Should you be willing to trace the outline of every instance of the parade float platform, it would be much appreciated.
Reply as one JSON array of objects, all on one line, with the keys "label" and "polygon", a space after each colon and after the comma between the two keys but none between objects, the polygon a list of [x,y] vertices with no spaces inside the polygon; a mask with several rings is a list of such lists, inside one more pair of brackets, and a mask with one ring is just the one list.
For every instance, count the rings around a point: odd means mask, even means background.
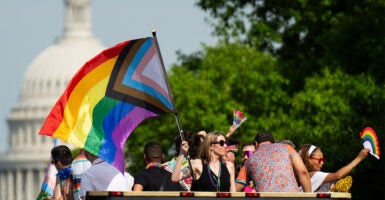
[{"label": "parade float platform", "polygon": [[86,200],[142,200],[146,199],[161,200],[169,200],[186,199],[191,200],[195,199],[200,200],[213,200],[214,198],[221,199],[229,200],[246,199],[256,198],[262,200],[278,199],[281,200],[287,199],[290,200],[308,200],[321,199],[326,200],[333,199],[340,200],[351,199],[351,193],[330,192],[332,193],[311,193],[293,192],[295,193],[287,192],[259,192],[255,193],[233,192],[166,192],[114,192],[94,191],[87,193]]}]

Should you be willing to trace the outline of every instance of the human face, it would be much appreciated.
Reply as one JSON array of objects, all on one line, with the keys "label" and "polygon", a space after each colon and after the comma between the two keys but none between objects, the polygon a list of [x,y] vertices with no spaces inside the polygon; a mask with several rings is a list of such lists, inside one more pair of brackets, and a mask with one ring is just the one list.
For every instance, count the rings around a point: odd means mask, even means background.
[{"label": "human face", "polygon": [[226,144],[224,140],[221,140],[213,142],[210,144],[219,144],[220,146],[224,146]]},{"label": "human face", "polygon": [[323,155],[322,151],[321,151],[317,149],[318,150],[315,150],[312,154],[309,159],[310,159],[309,162],[313,170],[318,171],[320,171],[322,167],[324,164],[325,159]]},{"label": "human face", "polygon": [[251,155],[255,150],[255,147],[252,145],[247,145],[249,146],[244,146],[242,150],[242,155],[241,153],[242,158],[242,162],[245,162]]},{"label": "human face", "polygon": [[211,147],[212,151],[220,156],[222,156],[226,155],[227,151],[226,149],[227,145],[225,141],[225,140],[224,136],[221,136],[217,137],[216,141],[212,142],[211,143]]},{"label": "human face", "polygon": [[236,158],[236,154],[232,151],[231,150],[227,150],[226,156],[224,157],[225,159],[226,160],[234,163]]},{"label": "human face", "polygon": [[55,161],[53,158],[51,161],[51,164],[55,166],[56,170],[59,171],[62,169],[62,166],[60,162],[59,161]]}]

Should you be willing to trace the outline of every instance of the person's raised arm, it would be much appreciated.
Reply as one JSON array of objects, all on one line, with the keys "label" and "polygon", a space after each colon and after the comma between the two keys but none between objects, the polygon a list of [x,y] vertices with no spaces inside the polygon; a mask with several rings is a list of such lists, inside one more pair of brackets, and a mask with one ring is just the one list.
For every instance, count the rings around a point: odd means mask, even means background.
[{"label": "person's raised arm", "polygon": [[230,174],[230,192],[236,192],[235,179],[235,170],[234,163],[227,161],[226,162],[226,166]]},{"label": "person's raised arm", "polygon": [[225,137],[227,138],[231,137],[231,134],[232,136],[235,131],[235,127],[232,125],[231,125]]},{"label": "person's raised arm", "polygon": [[244,164],[239,171],[235,181],[235,187],[237,192],[243,192],[245,187],[246,184],[247,186],[247,177],[246,168]]},{"label": "person's raised arm", "polygon": [[310,177],[306,167],[305,166],[300,156],[296,152],[290,155],[290,156],[293,166],[293,168],[299,179],[299,181],[302,187],[304,192],[312,192],[311,190],[311,186]]},{"label": "person's raised arm", "polygon": [[58,200],[63,199],[63,197],[61,191],[60,179],[57,177],[56,176],[56,181],[55,186],[53,192],[53,198],[54,200]]},{"label": "person's raised arm", "polygon": [[366,158],[370,150],[368,149],[362,149],[359,153],[355,159],[348,164],[337,171],[338,172],[333,173],[329,173],[324,180],[324,183],[330,182],[334,182],[335,181],[343,178],[353,170],[360,162]]},{"label": "person's raised arm", "polygon": [[188,143],[187,141],[182,141],[180,145],[180,152],[177,158],[175,166],[172,174],[171,179],[173,182],[177,182],[181,180],[183,175],[181,172],[182,164],[183,164],[183,160],[188,151],[189,148]]}]

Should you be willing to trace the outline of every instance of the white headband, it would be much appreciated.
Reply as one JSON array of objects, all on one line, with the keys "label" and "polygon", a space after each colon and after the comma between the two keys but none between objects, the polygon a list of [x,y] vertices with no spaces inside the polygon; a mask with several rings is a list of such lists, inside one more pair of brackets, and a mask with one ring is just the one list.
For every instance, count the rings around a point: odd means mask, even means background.
[{"label": "white headband", "polygon": [[308,152],[309,157],[312,153],[317,147],[313,145],[311,145],[308,151]]}]

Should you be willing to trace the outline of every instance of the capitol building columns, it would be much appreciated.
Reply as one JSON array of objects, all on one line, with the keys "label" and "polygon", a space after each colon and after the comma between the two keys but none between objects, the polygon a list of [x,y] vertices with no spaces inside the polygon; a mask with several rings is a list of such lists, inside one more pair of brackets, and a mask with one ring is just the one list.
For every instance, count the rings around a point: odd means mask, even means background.
[{"label": "capitol building columns", "polygon": [[50,155],[54,139],[47,136],[41,136],[38,134],[43,123],[46,117],[64,90],[68,82],[80,67],[87,61],[105,49],[91,31],[91,15],[90,0],[63,0],[65,5],[63,35],[57,39],[55,43],[44,50],[33,60],[24,75],[23,81],[18,100],[12,108],[7,118],[8,131],[8,148],[5,152],[0,154],[0,200],[10,199],[13,200],[35,200],[38,195],[45,176],[45,171],[49,163]]}]

